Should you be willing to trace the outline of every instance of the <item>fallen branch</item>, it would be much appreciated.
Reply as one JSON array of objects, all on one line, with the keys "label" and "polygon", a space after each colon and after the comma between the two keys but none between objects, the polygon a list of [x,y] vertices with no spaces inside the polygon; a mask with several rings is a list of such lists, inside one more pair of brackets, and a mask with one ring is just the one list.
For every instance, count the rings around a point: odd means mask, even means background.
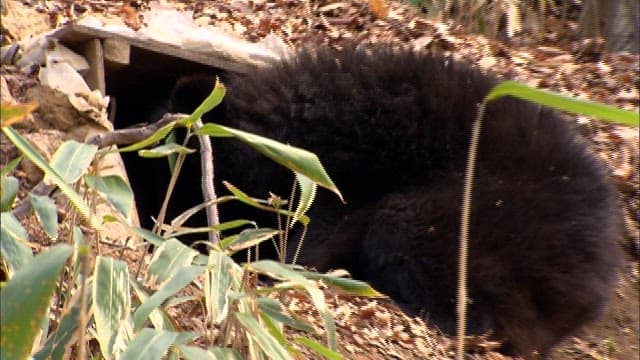
[{"label": "fallen branch", "polygon": [[96,145],[101,148],[113,145],[130,145],[146,139],[160,129],[173,121],[183,118],[188,115],[180,114],[174,114],[166,113],[161,119],[153,123],[144,126],[122,129],[95,135],[86,141],[89,144]]},{"label": "fallen branch", "polygon": [[[97,134],[88,139],[86,143],[102,148],[114,145],[125,146],[139,142],[147,138],[163,127],[172,122],[183,118],[188,115],[165,113],[161,119],[153,123],[143,126],[118,130]],[[212,147],[208,136],[198,136],[200,147],[202,179],[202,189],[204,202],[212,203],[206,208],[208,227],[219,225],[219,219],[217,207],[215,201],[217,198],[214,187],[214,175]],[[17,218],[21,218],[28,214],[31,209],[31,203],[28,198],[24,198],[12,211]],[[41,182],[32,189],[32,193],[39,195],[49,195],[56,187],[52,185],[47,185]],[[219,241],[219,234],[213,231],[209,233],[209,241],[214,244]],[[202,122],[200,120],[193,125],[196,129],[202,126]]]}]

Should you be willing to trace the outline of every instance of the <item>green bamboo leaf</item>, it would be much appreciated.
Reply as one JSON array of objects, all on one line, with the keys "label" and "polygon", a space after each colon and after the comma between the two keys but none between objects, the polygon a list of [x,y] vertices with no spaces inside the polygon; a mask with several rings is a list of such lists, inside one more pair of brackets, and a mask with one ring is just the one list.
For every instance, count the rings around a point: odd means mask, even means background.
[{"label": "green bamboo leaf", "polygon": [[[178,156],[177,154],[172,154],[167,157],[167,159],[171,175],[172,174],[173,174],[176,164]],[[178,143],[178,139],[175,131],[171,131],[164,140],[164,144]]]},{"label": "green bamboo leaf", "polygon": [[121,323],[116,334],[112,350],[114,358],[119,359],[121,355],[129,346],[136,334],[133,329],[133,322],[130,313],[125,320],[121,322]]},{"label": "green bamboo leaf", "polygon": [[301,275],[300,273],[292,270],[284,264],[270,260],[262,260],[248,264],[249,268],[259,273],[265,274],[273,278],[293,283],[304,288],[310,296],[313,303],[323,319],[327,336],[327,343],[330,349],[334,351],[337,349],[336,329],[334,320],[325,302],[324,294],[319,288],[317,284]]},{"label": "green bamboo leaf", "polygon": [[286,338],[279,325],[266,313],[260,312],[259,314],[265,327],[266,327],[272,337],[292,355],[296,358],[301,358],[302,354],[289,343]]},{"label": "green bamboo leaf", "polygon": [[640,122],[640,116],[637,111],[628,111],[600,103],[572,98],[565,95],[545,90],[536,89],[514,81],[504,81],[494,87],[485,98],[483,102],[488,102],[504,96],[512,96],[544,105],[560,110],[599,118],[620,124],[632,126],[638,126]]},{"label": "green bamboo leaf", "polygon": [[64,179],[58,174],[56,170],[51,167],[19,133],[10,127],[3,127],[2,130],[10,140],[27,158],[46,174],[70,201],[82,217],[89,222],[92,227],[97,230],[101,230],[101,225],[98,218],[92,213],[89,208],[82,199]]},{"label": "green bamboo leaf", "polygon": [[324,296],[322,299],[323,308],[318,307],[318,299],[314,301],[314,305],[317,309],[323,319],[326,333],[327,333],[327,345],[331,351],[337,351],[337,331],[334,319],[330,311],[326,308],[326,304],[324,302]]},{"label": "green bamboo leaf", "polygon": [[269,359],[294,359],[281,344],[267,331],[259,323],[251,314],[238,312],[234,314],[239,323],[246,329],[248,334],[255,340],[258,345]]},{"label": "green bamboo leaf", "polygon": [[26,231],[15,216],[9,212],[2,212],[0,215],[0,248],[2,257],[8,268],[10,278],[25,265],[32,261],[33,257],[31,248],[27,245],[28,241],[28,235]]},{"label": "green bamboo leaf", "polygon": [[308,347],[324,357],[325,358],[331,360],[341,360],[344,358],[340,354],[324,346],[313,340],[300,336],[293,339],[297,342]]},{"label": "green bamboo leaf", "polygon": [[19,270],[15,274],[6,284],[0,293],[0,345],[0,359],[28,359],[44,318],[47,314],[53,292],[60,273],[66,261],[72,253],[72,247],[63,244],[55,246],[42,252],[32,261]]},{"label": "green bamboo leaf", "polygon": [[327,285],[337,287],[345,291],[350,294],[354,295],[372,297],[382,297],[384,296],[373,288],[367,283],[362,281],[331,274],[325,274],[313,272],[302,271],[300,274],[309,279],[316,280],[323,280]]},{"label": "green bamboo leaf", "polygon": [[212,123],[207,123],[195,133],[199,135],[207,135],[212,136],[222,134],[225,136],[232,136],[254,148],[254,149],[278,163],[286,167],[307,177],[321,186],[335,193],[343,200],[341,194],[327,173],[316,155],[306,150],[288,145],[257,135]]},{"label": "green bamboo leaf", "polygon": [[[189,227],[180,227],[180,231],[170,232],[171,236],[178,238],[185,235],[192,234],[202,234],[207,233],[213,231],[224,231],[240,227],[244,227],[245,225],[249,225],[255,228],[258,225],[253,221],[241,219],[237,220],[234,220],[218,224],[218,225],[210,227],[199,227],[195,228]],[[174,219],[171,224],[171,228],[174,228]]]},{"label": "green bamboo leaf", "polygon": [[249,263],[249,268],[255,271],[269,276],[275,279],[285,281],[291,282],[305,288],[311,288],[316,293],[322,293],[314,282],[304,277],[303,275],[296,271],[291,270],[287,265],[271,260],[261,260],[255,262]]},{"label": "green bamboo leaf", "polygon": [[149,137],[141,141],[126,147],[122,148],[117,151],[121,152],[130,152],[139,150],[147,147],[151,145],[159,142],[163,139],[174,129],[176,123],[177,122],[173,121],[168,124],[162,127],[155,132]]},{"label": "green bamboo leaf", "polygon": [[6,166],[1,169],[0,170],[0,176],[4,177],[11,173],[17,166],[23,158],[22,154],[9,162]]},{"label": "green bamboo leaf", "polygon": [[102,256],[98,256],[95,263],[93,289],[94,299],[94,315],[98,342],[99,342],[102,355],[107,359],[111,359],[114,352],[114,344],[121,325],[128,317],[130,310],[129,275],[128,269],[126,263],[112,258]]},{"label": "green bamboo leaf", "polygon": [[141,329],[149,314],[164,302],[165,300],[174,295],[185,286],[190,283],[205,270],[205,267],[197,266],[187,266],[182,268],[182,271],[176,273],[175,276],[170,279],[155,293],[146,301],[140,305],[134,313],[134,329]]},{"label": "green bamboo leaf", "polygon": [[158,283],[163,283],[181,271],[185,267],[190,265],[198,252],[187,246],[174,238],[172,238],[165,241],[155,252],[147,271],[146,281],[151,281],[152,277]]},{"label": "green bamboo leaf", "polygon": [[19,183],[18,179],[12,176],[2,176],[0,179],[0,212],[11,211],[14,202],[17,196],[19,188]]},{"label": "green bamboo leaf", "polygon": [[[276,324],[273,319],[270,318],[267,314],[263,313],[259,313],[262,320],[267,329],[273,338],[284,347],[287,348],[287,341],[285,336],[280,330]],[[291,350],[290,348],[286,350]]]},{"label": "green bamboo leaf", "polygon": [[[77,331],[80,313],[80,308],[81,304],[80,297],[81,292],[76,292],[71,300],[71,304],[63,314],[58,326],[55,330],[49,337],[43,346],[34,356],[34,360],[44,360],[48,359],[55,360],[63,360],[65,352]],[[87,300],[87,307],[84,312],[87,313],[93,301],[91,289],[88,289]]]},{"label": "green bamboo leaf", "polygon": [[317,332],[313,325],[301,317],[295,319],[285,314],[281,303],[275,299],[262,297],[257,299],[259,310],[267,315],[272,319],[279,322],[288,327],[309,333],[316,334]]},{"label": "green bamboo leaf", "polygon": [[154,360],[163,359],[169,351],[170,346],[174,345],[179,333],[170,331],[150,329],[151,328],[145,328],[138,332],[137,334],[129,344],[125,352],[123,352],[120,358],[122,360]]},{"label": "green bamboo leaf", "polygon": [[[176,331],[171,320],[167,314],[160,307],[150,313],[149,318],[151,322],[155,329],[172,331]],[[132,279],[131,283],[130,283],[137,297],[141,303],[147,301],[150,296],[144,288],[144,287],[141,283],[134,279]]]},{"label": "green bamboo leaf", "polygon": [[181,345],[185,344],[190,343],[195,339],[199,337],[200,337],[200,335],[196,333],[192,332],[180,331],[182,332],[178,332],[176,338],[174,342],[174,345]]},{"label": "green bamboo leaf", "polygon": [[187,360],[241,360],[242,358],[238,352],[234,349],[228,348],[211,347],[206,350],[193,346],[179,345],[178,348],[180,351],[182,356]]},{"label": "green bamboo leaf", "polygon": [[222,240],[220,246],[224,249],[232,252],[236,252],[247,248],[252,247],[272,238],[280,233],[280,231],[268,228],[259,228],[257,229],[245,229],[237,236],[226,238]]},{"label": "green bamboo leaf", "polygon": [[132,190],[125,180],[119,175],[96,176],[90,175],[86,175],[84,178],[87,185],[105,195],[114,207],[128,219],[130,218],[133,207],[134,195]]},{"label": "green bamboo leaf", "polygon": [[293,217],[293,221],[291,223],[291,227],[295,222],[300,221],[304,226],[308,225],[309,219],[308,217],[304,216],[312,205],[316,195],[317,188],[317,184],[309,179],[309,178],[299,173],[295,172],[296,181],[300,190],[300,194],[296,209]]},{"label": "green bamboo leaf", "polygon": [[54,200],[47,196],[41,196],[33,194],[29,194],[31,205],[35,212],[38,220],[47,234],[52,239],[57,239],[57,227],[58,223],[57,210]]},{"label": "green bamboo leaf", "polygon": [[77,224],[72,227],[72,235],[74,250],[74,255],[72,265],[72,270],[74,278],[76,278],[80,272],[82,260],[80,255],[84,252],[85,254],[88,249],[86,245],[85,238],[84,234],[81,229]]},{"label": "green bamboo leaf", "polygon": [[218,251],[211,251],[209,254],[209,261],[205,275],[205,298],[207,313],[213,324],[219,324],[228,316],[229,297],[234,281],[238,284],[242,274],[242,269],[229,257],[223,253]]},{"label": "green bamboo leaf", "polygon": [[120,223],[136,234],[152,244],[152,245],[160,247],[165,241],[165,238],[158,235],[149,230],[128,224],[125,221]]},{"label": "green bamboo leaf", "polygon": [[[189,295],[185,296],[178,296],[170,298],[166,301],[163,305],[169,308],[177,306],[190,302],[199,302],[201,301],[201,297],[196,295]],[[158,309],[163,311],[162,307]],[[205,267],[206,265],[206,261],[205,261],[204,265]]]},{"label": "green bamboo leaf", "polygon": [[98,149],[97,145],[90,145],[71,140],[62,144],[55,152],[51,160],[51,167],[63,178],[66,183],[75,183],[87,170],[93,160]]},{"label": "green bamboo leaf", "polygon": [[[176,229],[181,228],[186,221],[194,215],[200,211],[204,210],[208,206],[215,204],[219,204],[227,202],[235,198],[232,196],[222,196],[214,200],[196,205],[186,210],[174,218],[171,222],[169,230],[166,231],[165,234],[169,233],[176,237],[180,235],[174,234],[173,233]],[[222,229],[218,229],[218,231],[222,231]],[[221,226],[221,224],[217,226]]]},{"label": "green bamboo leaf", "polygon": [[163,145],[158,146],[152,149],[143,149],[138,152],[139,156],[145,158],[157,158],[166,157],[173,154],[190,154],[195,152],[196,150],[185,147],[176,143],[168,143]]},{"label": "green bamboo leaf", "polygon": [[249,225],[256,228],[257,224],[253,221],[252,221],[244,219],[236,219],[238,220],[233,220],[221,223],[213,227],[216,231],[224,231],[228,230],[233,229],[247,225]]},{"label": "green bamboo leaf", "polygon": [[[283,209],[279,209],[272,207],[274,206],[265,205],[258,201],[258,200],[251,197],[247,194],[227,181],[223,181],[223,185],[234,195],[237,200],[253,207],[263,210],[271,212],[275,212],[285,216],[295,216],[295,214]],[[309,218],[303,214],[298,215],[300,222],[304,224],[308,224]]]},{"label": "green bamboo leaf", "polygon": [[247,194],[227,181],[223,181],[223,185],[240,201],[244,203],[253,207],[261,209],[267,211],[278,211],[271,206],[263,205],[257,200],[251,197]]},{"label": "green bamboo leaf", "polygon": [[202,104],[198,106],[194,112],[189,116],[178,121],[179,124],[189,126],[193,124],[205,114],[220,104],[225,95],[226,89],[223,83],[220,82],[218,78],[216,78],[216,82],[214,88],[208,97],[204,100]]}]

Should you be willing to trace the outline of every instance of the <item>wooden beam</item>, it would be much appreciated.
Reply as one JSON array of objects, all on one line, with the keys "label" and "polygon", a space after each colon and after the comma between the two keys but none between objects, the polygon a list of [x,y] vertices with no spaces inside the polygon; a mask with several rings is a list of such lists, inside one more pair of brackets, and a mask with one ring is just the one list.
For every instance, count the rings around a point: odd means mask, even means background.
[{"label": "wooden beam", "polygon": [[90,68],[88,72],[84,77],[85,80],[90,89],[95,90],[100,90],[103,95],[106,94],[105,72],[103,50],[101,40],[97,38],[92,38],[85,42],[82,47],[82,51],[89,64]]},{"label": "wooden beam", "polygon": [[128,41],[122,39],[110,38],[106,38],[103,42],[104,58],[105,66],[110,69],[116,69],[130,64],[131,47]]},{"label": "wooden beam", "polygon": [[[231,58],[228,51],[224,49],[218,50],[213,50],[207,53],[188,50],[183,49],[175,45],[164,43],[151,39],[142,39],[137,37],[114,33],[94,28],[76,24],[72,24],[61,28],[51,35],[61,40],[66,44],[76,44],[81,43],[93,38],[104,39],[115,39],[128,42],[130,46],[168,55],[206,65],[216,68],[234,72],[247,73],[259,66],[259,62],[253,62],[248,58]],[[225,45],[231,48],[235,45],[230,43]]]}]

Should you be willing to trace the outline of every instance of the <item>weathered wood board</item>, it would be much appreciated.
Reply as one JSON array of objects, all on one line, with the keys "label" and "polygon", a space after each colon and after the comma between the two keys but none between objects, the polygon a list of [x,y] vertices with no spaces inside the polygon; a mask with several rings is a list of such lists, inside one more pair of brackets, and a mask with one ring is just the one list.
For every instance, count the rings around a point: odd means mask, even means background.
[{"label": "weathered wood board", "polygon": [[[251,64],[249,59],[234,58],[230,57],[228,51],[219,50],[221,51],[212,50],[206,53],[183,49],[175,45],[160,42],[152,39],[132,37],[95,28],[77,24],[70,24],[54,32],[52,36],[73,47],[95,38],[104,40],[107,39],[119,40],[127,43],[131,46],[140,48],[154,52],[164,54],[229,71],[247,73],[258,64]],[[228,45],[232,47],[233,43]]]}]

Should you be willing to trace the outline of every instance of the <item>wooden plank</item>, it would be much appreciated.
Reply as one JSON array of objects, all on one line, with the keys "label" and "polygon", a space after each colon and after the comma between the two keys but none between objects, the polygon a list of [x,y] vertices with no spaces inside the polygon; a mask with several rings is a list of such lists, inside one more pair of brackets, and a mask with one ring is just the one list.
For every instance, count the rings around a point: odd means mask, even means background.
[{"label": "wooden plank", "polygon": [[103,46],[104,58],[105,66],[112,69],[119,68],[123,66],[129,65],[130,61],[131,52],[131,48],[130,44],[126,41],[121,39],[111,38],[107,38],[103,40]]},{"label": "wooden plank", "polygon": [[88,72],[84,77],[90,89],[95,90],[100,90],[102,94],[106,94],[105,72],[103,50],[101,40],[97,38],[92,38],[85,42],[82,47],[83,53],[89,64],[90,68]]},{"label": "wooden plank", "polygon": [[204,53],[182,49],[175,45],[164,43],[151,39],[143,39],[110,32],[81,25],[76,24],[72,24],[61,28],[50,35],[63,41],[63,43],[78,44],[92,38],[107,39],[116,39],[127,42],[132,46],[176,57],[217,68],[230,71],[244,73],[248,73],[258,65],[251,63],[249,59],[230,59],[226,52],[213,50],[209,53]]}]

